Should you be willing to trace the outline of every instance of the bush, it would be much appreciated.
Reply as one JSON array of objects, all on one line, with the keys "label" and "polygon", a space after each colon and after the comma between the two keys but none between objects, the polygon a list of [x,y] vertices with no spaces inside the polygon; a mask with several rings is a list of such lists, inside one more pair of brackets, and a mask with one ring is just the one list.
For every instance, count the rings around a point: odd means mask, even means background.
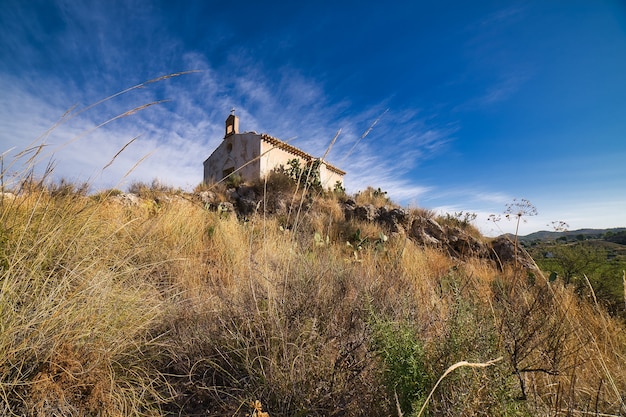
[{"label": "bush", "polygon": [[236,173],[231,173],[226,179],[225,184],[227,188],[237,188],[243,184],[245,182],[243,178],[240,174]]},{"label": "bush", "polygon": [[383,373],[385,384],[391,398],[397,397],[398,405],[404,413],[410,414],[415,410],[420,409],[431,385],[431,378],[427,371],[426,360],[423,344],[417,337],[418,332],[408,323],[399,323],[386,320],[374,319],[373,324],[373,347],[381,359],[384,369]]},{"label": "bush", "polygon": [[294,192],[296,188],[296,182],[290,175],[286,173],[284,169],[279,168],[271,171],[267,174],[266,178],[261,179],[254,184],[256,190],[260,195],[266,190],[271,193],[279,193],[290,194]]},{"label": "bush", "polygon": [[90,184],[88,183],[75,184],[63,178],[62,177],[58,183],[55,182],[50,184],[47,188],[49,193],[54,197],[80,196],[83,197],[87,195],[90,188]]},{"label": "bush", "polygon": [[128,188],[128,192],[135,194],[142,198],[149,199],[154,199],[163,194],[181,194],[182,190],[179,188],[166,185],[162,183],[157,179],[154,179],[151,184],[148,184],[140,181],[136,181],[131,183]]}]

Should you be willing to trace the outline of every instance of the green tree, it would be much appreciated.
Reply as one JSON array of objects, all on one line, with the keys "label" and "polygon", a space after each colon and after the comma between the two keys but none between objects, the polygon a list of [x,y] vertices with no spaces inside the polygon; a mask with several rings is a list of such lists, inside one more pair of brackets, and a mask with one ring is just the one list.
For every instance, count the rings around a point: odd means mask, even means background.
[{"label": "green tree", "polygon": [[548,269],[557,272],[567,285],[581,279],[583,274],[591,275],[606,262],[606,251],[581,243],[566,245],[557,245],[551,248],[552,258],[545,259],[541,262],[544,269]]}]

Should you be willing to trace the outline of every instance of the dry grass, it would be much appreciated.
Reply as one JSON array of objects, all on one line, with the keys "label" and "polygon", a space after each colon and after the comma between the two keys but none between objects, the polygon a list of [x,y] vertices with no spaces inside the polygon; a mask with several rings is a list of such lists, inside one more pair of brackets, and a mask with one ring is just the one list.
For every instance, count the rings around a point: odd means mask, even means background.
[{"label": "dry grass", "polygon": [[[460,262],[435,249],[422,248],[403,235],[386,236],[377,224],[345,220],[337,195],[302,193],[278,175],[254,186],[266,193],[258,211],[244,219],[211,210],[192,196],[159,184],[135,184],[142,197],[139,206],[123,206],[110,197],[118,191],[87,198],[85,185],[45,184],[53,170],[47,169],[39,182],[31,176],[34,158],[22,177],[1,182],[11,192],[0,197],[0,415],[137,416],[149,415],[232,416],[254,415],[293,416],[421,415],[425,411],[437,416],[624,415],[626,384],[626,328],[591,300],[580,298],[573,289],[508,266],[503,273],[491,262],[475,259]],[[383,191],[371,187],[355,196],[357,204],[392,205]],[[225,184],[213,184],[195,191],[212,191],[220,201],[226,199]],[[272,209],[282,204],[288,214],[272,215]]]},{"label": "dry grass", "polygon": [[152,409],[158,402],[161,395],[147,379],[159,380],[160,376],[151,365],[150,356],[159,343],[148,338],[147,331],[163,316],[164,301],[149,280],[153,262],[136,258],[143,250],[140,243],[116,242],[130,230],[129,223],[91,200],[64,195],[54,197],[42,190],[1,202],[2,237],[1,312],[0,360],[2,395],[5,408],[16,414],[48,414],[52,410],[64,415],[86,415],[105,407],[111,414],[140,413]]},{"label": "dry grass", "polygon": [[366,205],[371,204],[376,207],[380,207],[393,204],[387,195],[387,193],[379,188],[375,189],[370,186],[364,190],[359,192],[355,196],[355,202],[359,205]]},{"label": "dry grass", "polygon": [[[185,197],[142,201],[139,207],[125,207],[108,199],[51,194],[44,189],[1,200],[2,246],[0,364],[2,413],[20,415],[166,415],[243,415],[250,400],[260,398],[272,415],[388,415],[397,413],[395,394],[386,383],[389,377],[379,349],[396,347],[397,360],[405,360],[403,342],[423,345],[423,358],[417,363],[426,377],[419,392],[427,393],[450,366],[461,361],[480,362],[503,355],[504,360],[487,369],[460,369],[443,380],[426,406],[435,415],[568,415],[579,411],[619,415],[622,404],[619,395],[626,387],[624,326],[597,306],[579,298],[570,288],[531,280],[515,271],[502,273],[486,261],[457,262],[437,250],[422,248],[400,235],[376,243],[381,230],[369,223],[345,223],[336,200],[320,198],[303,211],[299,229],[285,230],[277,218],[260,213],[245,222],[207,210]],[[412,330],[414,343],[385,331],[380,323],[399,323]],[[356,251],[345,243],[357,229],[371,240]],[[425,400],[407,393],[415,405],[403,413],[417,412]],[[320,245],[313,233],[330,237]],[[521,380],[526,398],[521,400]]]}]

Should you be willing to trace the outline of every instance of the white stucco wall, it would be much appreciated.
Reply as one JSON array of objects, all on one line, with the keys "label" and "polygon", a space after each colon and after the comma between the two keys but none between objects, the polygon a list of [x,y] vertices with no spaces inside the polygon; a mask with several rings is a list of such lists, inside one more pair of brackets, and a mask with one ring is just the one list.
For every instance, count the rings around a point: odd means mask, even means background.
[{"label": "white stucco wall", "polygon": [[260,172],[260,161],[257,159],[260,154],[260,136],[253,133],[244,133],[227,136],[218,147],[204,163],[204,181],[218,181],[222,179],[225,169],[234,168],[240,176],[247,181],[251,181],[259,178]]},{"label": "white stucco wall", "polygon": [[263,140],[261,142],[261,154],[266,153],[262,158],[261,169],[260,176],[265,176],[266,175],[275,168],[282,166],[288,169],[288,161],[294,159],[300,160],[301,166],[306,162],[301,158],[291,153],[285,151]]},{"label": "white stucco wall", "polygon": [[[253,181],[264,176],[277,167],[281,166],[288,167],[288,160],[299,159],[302,167],[306,166],[308,160],[311,156],[276,139],[266,135],[250,132],[246,133],[228,135],[204,163],[204,182],[220,181],[224,176],[224,170],[233,169],[246,181]],[[320,179],[323,187],[332,189],[337,181],[343,182],[343,176],[329,169],[324,163],[320,168]]]},{"label": "white stucco wall", "polygon": [[343,176],[327,168],[325,164],[322,164],[320,171],[320,179],[323,189],[334,189],[336,182],[339,181],[343,186]]}]

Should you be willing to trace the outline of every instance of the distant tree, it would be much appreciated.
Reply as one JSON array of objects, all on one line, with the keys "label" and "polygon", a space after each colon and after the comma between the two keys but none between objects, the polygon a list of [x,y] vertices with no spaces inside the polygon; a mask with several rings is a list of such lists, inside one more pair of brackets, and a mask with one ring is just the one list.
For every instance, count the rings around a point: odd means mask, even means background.
[{"label": "distant tree", "polygon": [[552,257],[548,261],[544,261],[544,268],[555,271],[564,280],[566,284],[570,284],[575,280],[582,278],[582,274],[590,274],[594,272],[606,262],[606,252],[602,250],[580,243],[570,245],[558,245],[551,248]]},{"label": "distant tree", "polygon": [[604,235],[604,239],[610,242],[626,245],[626,231],[614,232],[609,231]]}]

